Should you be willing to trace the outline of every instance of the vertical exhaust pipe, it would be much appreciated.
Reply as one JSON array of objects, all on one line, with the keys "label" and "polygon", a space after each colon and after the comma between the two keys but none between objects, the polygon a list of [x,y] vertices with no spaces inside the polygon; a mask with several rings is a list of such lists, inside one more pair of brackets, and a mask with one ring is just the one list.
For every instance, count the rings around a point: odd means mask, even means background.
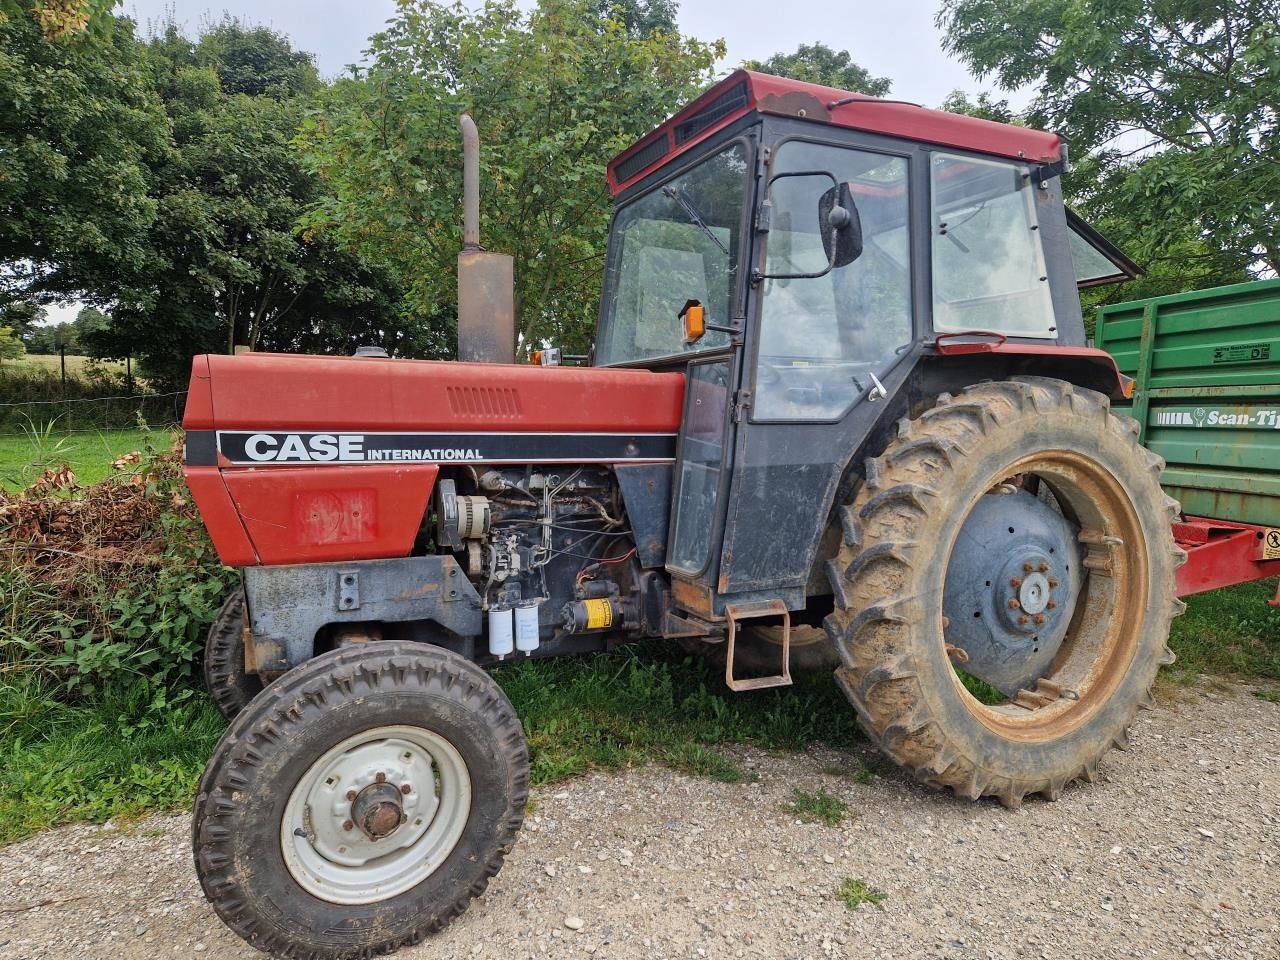
[{"label": "vertical exhaust pipe", "polygon": [[464,152],[464,244],[458,258],[458,359],[465,362],[514,363],[515,356],[514,276],[513,259],[510,255],[486,252],[480,243],[479,218],[479,140],[475,122],[465,113],[459,120]]}]

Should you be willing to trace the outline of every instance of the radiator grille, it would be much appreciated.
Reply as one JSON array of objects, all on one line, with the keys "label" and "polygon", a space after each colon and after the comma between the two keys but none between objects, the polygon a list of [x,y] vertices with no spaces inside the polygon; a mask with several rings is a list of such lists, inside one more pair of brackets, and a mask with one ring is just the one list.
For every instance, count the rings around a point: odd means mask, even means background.
[{"label": "radiator grille", "polygon": [[447,387],[448,403],[453,414],[460,417],[487,418],[501,417],[515,418],[521,415],[518,393],[515,389],[507,388],[477,387]]}]

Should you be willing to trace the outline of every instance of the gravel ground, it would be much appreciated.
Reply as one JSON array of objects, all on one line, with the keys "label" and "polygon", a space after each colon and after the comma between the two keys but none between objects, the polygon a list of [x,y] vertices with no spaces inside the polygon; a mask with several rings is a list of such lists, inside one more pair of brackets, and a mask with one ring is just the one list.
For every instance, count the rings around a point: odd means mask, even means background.
[{"label": "gravel ground", "polygon": [[[759,775],[756,783],[729,785],[684,776],[659,767],[588,776],[538,792],[521,841],[485,896],[445,932],[398,955],[406,960],[545,957],[694,958],[1015,958],[1193,957],[1277,960],[1280,952],[1280,706],[1250,697],[1247,688],[1218,685],[1193,704],[1161,707],[1140,716],[1129,752],[1112,754],[1102,767],[1108,781],[1071,787],[1057,804],[1031,800],[1017,813],[928,791],[891,772],[865,785],[829,772],[834,763],[856,768],[857,754],[778,755],[739,749],[735,758]],[[121,828],[82,826],[60,829],[0,849],[0,958],[248,958],[260,956],[227,931],[204,902],[192,869],[186,816],[158,816]],[[793,787],[822,787],[846,800],[851,813],[840,827],[800,823],[784,811]],[[833,893],[846,877],[861,878],[888,895],[883,904],[850,911]]]}]

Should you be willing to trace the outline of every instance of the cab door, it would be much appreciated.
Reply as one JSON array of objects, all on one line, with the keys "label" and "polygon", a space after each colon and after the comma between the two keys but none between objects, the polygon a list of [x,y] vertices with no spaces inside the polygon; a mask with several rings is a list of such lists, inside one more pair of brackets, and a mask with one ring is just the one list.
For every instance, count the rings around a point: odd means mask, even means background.
[{"label": "cab door", "polygon": [[719,543],[717,516],[729,465],[726,461],[726,451],[733,449],[729,438],[736,369],[736,350],[731,355],[689,363],[684,412],[677,456],[670,540],[667,553],[667,571],[686,581],[712,577],[713,544]]}]

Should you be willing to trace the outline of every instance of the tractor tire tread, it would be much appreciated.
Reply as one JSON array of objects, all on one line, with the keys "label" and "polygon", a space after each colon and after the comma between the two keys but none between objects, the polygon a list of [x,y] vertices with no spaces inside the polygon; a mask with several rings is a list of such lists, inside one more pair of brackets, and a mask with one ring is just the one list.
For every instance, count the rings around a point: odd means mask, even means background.
[{"label": "tractor tire tread", "polygon": [[[828,568],[838,603],[824,624],[844,663],[836,675],[870,740],[920,781],[974,800],[988,795],[1015,810],[1029,793],[1056,799],[1067,784],[1077,779],[1095,780],[1099,759],[1113,747],[1123,748],[1139,702],[1124,712],[1120,722],[1069,767],[1021,776],[998,775],[984,767],[983,757],[969,755],[930,711],[911,638],[927,631],[925,589],[916,577],[917,558],[938,548],[930,536],[933,516],[951,502],[955,484],[949,482],[955,456],[980,445],[995,430],[1058,410],[1100,419],[1108,430],[1132,445],[1132,457],[1155,479],[1157,458],[1141,447],[1125,421],[1111,412],[1107,397],[1057,379],[1031,377],[971,385],[954,396],[944,395],[919,417],[898,422],[897,436],[880,455],[866,461],[866,482],[841,512],[845,534],[841,549]],[[1152,629],[1163,631],[1166,644],[1171,619],[1182,611],[1170,577]],[[1143,680],[1141,703],[1149,703],[1159,663],[1152,661]],[[1185,557],[1169,537],[1168,551],[1152,551],[1158,556]],[[1171,519],[1177,515],[1177,503],[1166,497],[1163,501]],[[930,598],[936,606],[941,591]]]},{"label": "tractor tire tread", "polygon": [[[299,960],[344,960],[382,955],[419,942],[465,912],[471,901],[482,894],[517,841],[529,790],[529,755],[521,724],[506,696],[479,667],[443,649],[413,642],[378,641],[326,653],[281,676],[235,718],[212,756],[199,783],[193,821],[193,850],[205,895],[224,922],[253,947],[270,955]],[[250,784],[244,773],[260,763],[263,753],[290,741],[291,735],[341,702],[390,688],[416,688],[444,695],[473,709],[489,725],[509,772],[506,810],[489,845],[477,858],[472,881],[407,932],[352,949],[308,946],[268,928],[256,912],[251,912],[233,864],[232,829],[224,823],[257,798],[241,792]]]},{"label": "tractor tire tread", "polygon": [[243,588],[236,590],[226,598],[207,634],[204,662],[204,674],[207,687],[217,709],[225,719],[232,720],[264,688],[261,680],[255,675],[246,673],[244,666],[243,620],[245,605]]}]

